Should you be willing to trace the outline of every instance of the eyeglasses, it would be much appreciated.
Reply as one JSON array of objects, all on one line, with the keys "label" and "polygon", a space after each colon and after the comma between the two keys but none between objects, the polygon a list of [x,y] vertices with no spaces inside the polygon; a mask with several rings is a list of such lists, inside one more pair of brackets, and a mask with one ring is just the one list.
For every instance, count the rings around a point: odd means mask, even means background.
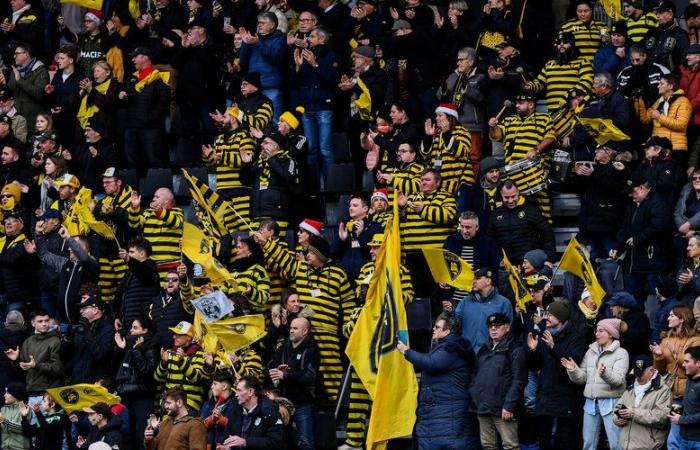
[{"label": "eyeglasses", "polygon": [[693,176],[692,179],[692,181],[700,181],[700,176]]},{"label": "eyeglasses", "polygon": [[2,194],[1,193],[0,198],[11,198],[14,197],[10,194]]},{"label": "eyeglasses", "polygon": [[166,277],[165,281],[168,282],[176,282],[180,280],[176,277]]}]

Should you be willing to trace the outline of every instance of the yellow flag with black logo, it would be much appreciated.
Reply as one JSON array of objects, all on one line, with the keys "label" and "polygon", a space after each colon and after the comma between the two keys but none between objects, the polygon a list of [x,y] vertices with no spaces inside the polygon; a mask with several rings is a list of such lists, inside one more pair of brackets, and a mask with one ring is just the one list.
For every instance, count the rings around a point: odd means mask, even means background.
[{"label": "yellow flag with black logo", "polygon": [[81,222],[87,226],[91,230],[103,237],[110,240],[117,240],[117,239],[113,231],[109,225],[102,221],[98,221],[94,216],[92,212],[87,208],[83,208],[78,212],[78,216]]},{"label": "yellow flag with black logo", "polygon": [[367,431],[366,446],[368,450],[385,449],[390,439],[411,435],[415,421],[418,389],[414,368],[395,347],[399,341],[408,344],[408,328],[400,275],[401,255],[399,228],[398,195],[393,200],[393,219],[386,231],[386,237],[375,262],[375,272],[370,281],[365,303],[346,347],[346,354],[372,400],[372,407]]},{"label": "yellow flag with black logo", "polygon": [[84,408],[92,406],[97,403],[105,403],[109,405],[113,405],[120,402],[120,398],[101,386],[93,384],[79,384],[47,389],[47,391],[52,397],[67,413],[71,413],[75,411],[80,411]]},{"label": "yellow flag with black logo", "polygon": [[266,335],[266,329],[264,315],[249,315],[233,318],[219,320],[211,323],[203,323],[209,332],[213,334],[226,352],[234,352],[246,347],[262,338]]},{"label": "yellow flag with black logo", "polygon": [[519,307],[524,310],[526,303],[530,302],[533,300],[531,295],[520,275],[512,265],[506,255],[505,251],[503,251],[503,261],[508,277],[509,282],[514,293],[516,302]]},{"label": "yellow flag with black logo", "polygon": [[610,141],[621,141],[628,140],[631,138],[614,125],[612,119],[592,118],[576,118],[590,136],[600,145],[603,145]]},{"label": "yellow flag with black logo", "polygon": [[621,4],[620,0],[602,0],[602,5],[605,12],[613,21],[623,20],[624,18],[622,11]]},{"label": "yellow flag with black logo", "polygon": [[213,236],[219,236],[229,234],[224,221],[224,216],[229,204],[206,184],[190,175],[184,168],[182,171],[184,179],[187,181],[190,193],[207,217],[205,222],[211,225],[211,232]]},{"label": "yellow flag with black logo", "polygon": [[436,248],[432,249],[423,248],[422,251],[435,281],[441,283],[463,290],[469,291],[473,288],[474,275],[472,265],[453,253],[447,250]]},{"label": "yellow flag with black logo", "polygon": [[60,0],[60,3],[72,3],[90,9],[102,10],[103,0]]},{"label": "yellow flag with black logo", "polygon": [[183,228],[182,243],[183,241],[182,249],[183,253],[193,262],[201,265],[206,272],[207,276],[213,283],[220,282],[231,279],[232,275],[228,271],[213,255],[213,250],[211,240],[205,236],[203,231],[191,223],[185,222]]},{"label": "yellow flag with black logo", "polygon": [[586,250],[573,236],[563,254],[558,267],[563,270],[571,273],[582,279],[588,291],[589,291],[597,306],[600,307],[606,294],[605,291],[598,281]]}]

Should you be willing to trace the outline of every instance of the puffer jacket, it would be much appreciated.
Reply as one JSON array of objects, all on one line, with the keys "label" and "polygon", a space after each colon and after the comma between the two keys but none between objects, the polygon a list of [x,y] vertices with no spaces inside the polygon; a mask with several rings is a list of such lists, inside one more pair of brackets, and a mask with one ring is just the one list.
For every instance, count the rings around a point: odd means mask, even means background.
[{"label": "puffer jacket", "polygon": [[[614,340],[607,349],[602,349],[600,345],[595,342],[591,343],[580,366],[576,365],[576,369],[567,371],[570,380],[578,384],[585,384],[584,391],[584,396],[590,399],[619,398],[624,391],[626,384],[626,377],[629,365],[629,357],[627,351],[621,347],[619,340]],[[605,365],[606,369],[601,376],[597,370],[600,364]]]},{"label": "puffer jacket", "polygon": [[129,270],[123,280],[115,297],[115,304],[113,310],[117,318],[121,319],[122,324],[128,329],[132,321],[147,316],[152,299],[158,295],[160,288],[160,284],[155,263],[150,258],[142,263],[132,258],[127,263]]},{"label": "puffer jacket", "polygon": [[[662,98],[658,99],[648,110],[641,98],[636,99],[634,103],[635,112],[643,124],[653,123],[652,136],[666,137],[671,140],[673,147],[673,151],[687,151],[688,147],[687,136],[686,132],[692,115],[692,107],[691,103],[685,95],[683,90],[678,89],[669,100],[670,105],[668,109],[668,113],[665,115],[661,109]],[[662,114],[658,120],[652,119],[651,112],[658,109]]]},{"label": "puffer jacket", "polygon": [[619,439],[620,450],[660,450],[666,443],[668,424],[667,416],[670,412],[671,400],[671,390],[661,379],[662,377],[657,375],[651,382],[651,386],[644,394],[638,406],[635,406],[635,397],[634,385],[629,386],[617,403],[616,410],[623,406],[633,411],[633,415],[630,421],[623,420],[617,415],[613,415],[613,422],[620,428]]},{"label": "puffer jacket", "polygon": [[469,448],[466,442],[464,430],[468,427],[467,417],[469,408],[469,386],[475,358],[470,343],[461,336],[451,334],[441,340],[427,353],[420,353],[410,349],[405,354],[406,359],[413,364],[415,368],[422,371],[417,418],[415,429],[417,437],[426,444],[425,448],[438,448],[433,442],[450,442],[455,446],[449,448]]},{"label": "puffer jacket", "polygon": [[171,92],[168,85],[158,78],[147,84],[139,91],[136,90],[136,86],[139,81],[137,71],[125,83],[124,87],[127,97],[123,101],[126,105],[126,128],[154,128],[161,129],[164,123],[165,118],[169,111],[171,99]]},{"label": "puffer jacket", "polygon": [[669,382],[673,381],[672,392],[674,399],[683,397],[685,390],[687,380],[687,376],[683,367],[684,353],[687,348],[700,345],[700,335],[694,335],[685,337],[669,336],[664,338],[660,344],[662,355],[654,355],[654,367],[658,370],[660,374],[669,376]]},{"label": "puffer jacket", "polygon": [[19,113],[27,119],[28,132],[33,134],[36,117],[40,111],[44,110],[45,106],[43,102],[45,94],[44,89],[49,82],[49,73],[45,65],[37,59],[28,73],[24,76],[16,79],[14,75],[10,75],[7,85],[15,95],[15,107]]},{"label": "puffer jacket", "polygon": [[82,322],[73,333],[68,333],[63,349],[65,354],[72,356],[71,384],[88,383],[113,375],[114,339],[115,331],[111,317],[105,316],[89,324]]},{"label": "puffer jacket", "polygon": [[[141,394],[149,395],[153,388],[153,374],[158,363],[160,346],[155,346],[153,336],[151,333],[141,336],[127,335],[125,352],[115,378],[117,392],[122,396],[127,395],[135,396]],[[134,346],[139,336],[144,338],[143,343],[138,346]]]},{"label": "puffer jacket", "polygon": [[261,36],[258,42],[252,45],[243,43],[240,52],[241,65],[247,65],[249,73],[257,72],[260,74],[261,86],[262,89],[280,89],[284,87],[284,60],[286,53],[286,35],[278,31],[276,31],[271,34],[266,36]]},{"label": "puffer jacket", "polygon": [[687,183],[682,189],[674,210],[674,222],[676,227],[680,227],[686,221],[690,223],[693,230],[697,230],[700,229],[700,212],[695,213],[690,217],[686,216],[687,205],[690,197],[695,198],[696,195],[691,183]]}]

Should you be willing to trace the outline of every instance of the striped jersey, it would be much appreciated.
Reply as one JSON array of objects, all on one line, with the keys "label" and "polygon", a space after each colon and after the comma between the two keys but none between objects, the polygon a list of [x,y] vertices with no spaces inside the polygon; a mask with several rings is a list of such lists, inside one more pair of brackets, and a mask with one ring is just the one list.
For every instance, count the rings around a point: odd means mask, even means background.
[{"label": "striped jersey", "polygon": [[[213,146],[214,150],[209,156],[204,158],[204,160],[207,166],[216,170],[217,190],[243,187],[240,181],[240,172],[242,164],[242,160],[240,156],[240,151],[246,151],[254,153],[256,149],[255,141],[248,131],[240,129],[219,135],[216,139]],[[220,159],[217,163],[215,157],[220,155]]]},{"label": "striped jersey", "polygon": [[607,25],[602,22],[593,19],[589,23],[585,23],[579,19],[570,19],[563,24],[561,28],[561,32],[569,32],[574,35],[576,48],[579,50],[581,57],[592,60],[601,45],[601,31],[607,30]]},{"label": "striped jersey", "polygon": [[[187,393],[187,404],[189,408],[199,411],[205,395],[205,389],[214,372],[214,367],[209,367],[204,364],[204,352],[198,348],[193,351],[186,350],[186,355],[183,357],[177,356],[173,350],[169,350],[170,356],[168,361],[160,361],[154,373],[154,379],[166,389],[181,388]],[[196,348],[191,345],[190,348]]]},{"label": "striped jersey", "polygon": [[[416,250],[420,248],[441,248],[447,236],[454,232],[458,212],[455,197],[444,190],[438,190],[431,194],[420,193],[409,197],[408,204],[401,210],[400,229],[403,250]],[[409,204],[422,202],[423,207],[420,212],[416,212]]]},{"label": "striped jersey", "polygon": [[184,218],[182,209],[178,207],[168,209],[164,209],[159,212],[149,209],[144,211],[132,209],[130,205],[128,211],[129,225],[131,229],[139,231],[143,237],[151,244],[152,250],[151,258],[158,264],[169,262],[179,261],[181,257],[180,241],[182,237]]},{"label": "striped jersey", "polygon": [[[263,266],[259,264],[254,264],[244,271],[238,272],[233,272],[233,276],[238,284],[240,292],[244,294],[249,302],[252,313],[264,313],[268,310],[270,294],[270,281],[267,272]],[[248,287],[252,288],[249,294],[245,294]]]},{"label": "striped jersey", "polygon": [[442,178],[442,188],[450,194],[456,195],[460,184],[473,185],[475,181],[475,175],[470,158],[471,144],[471,133],[461,125],[457,124],[451,132],[439,132],[433,138],[428,148],[423,141],[421,145],[421,151],[427,166],[438,170]]},{"label": "striped jersey", "polygon": [[637,20],[630,16],[626,18],[628,39],[633,43],[638,43],[643,41],[649,31],[656,29],[659,25],[657,15],[653,12],[649,12],[641,15]]},{"label": "striped jersey", "polygon": [[393,177],[391,183],[387,185],[388,197],[388,204],[392,204],[395,191],[399,191],[409,195],[415,194],[420,192],[420,178],[425,169],[423,164],[414,161],[409,163],[403,164],[397,167],[382,166],[380,171],[384,173],[391,174]]},{"label": "striped jersey", "polygon": [[577,88],[586,93],[591,92],[594,73],[591,61],[583,58],[577,58],[567,63],[559,64],[556,59],[549,60],[542,69],[535,80],[531,81],[532,89],[537,92],[544,90],[546,91],[546,102],[549,111],[554,111],[567,101],[568,92],[573,88]]}]

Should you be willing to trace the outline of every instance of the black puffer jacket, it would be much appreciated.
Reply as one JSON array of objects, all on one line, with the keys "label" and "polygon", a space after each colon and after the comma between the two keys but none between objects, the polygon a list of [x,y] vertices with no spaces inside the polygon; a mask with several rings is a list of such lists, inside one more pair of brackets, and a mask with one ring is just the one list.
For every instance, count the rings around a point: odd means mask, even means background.
[{"label": "black puffer jacket", "polygon": [[[671,209],[665,198],[652,190],[645,199],[639,204],[631,202],[627,207],[622,225],[619,230],[617,236],[618,251],[621,252],[626,249],[625,266],[628,271],[638,273],[662,273],[669,267],[673,257],[673,247],[671,241],[673,222]],[[631,237],[634,243],[630,248],[626,243]]]},{"label": "black puffer jacket", "polygon": [[36,293],[36,283],[32,280],[34,279],[35,269],[39,267],[39,260],[35,254],[28,254],[25,249],[23,243],[25,239],[23,235],[8,237],[0,252],[0,276],[2,280],[2,291],[6,295],[13,301],[28,301],[32,299]]},{"label": "black puffer jacket", "polygon": [[150,303],[153,298],[158,295],[160,284],[155,263],[149,259],[141,263],[131,257],[127,263],[129,269],[123,280],[115,297],[114,313],[116,318],[120,319],[123,326],[129,329],[133,320],[145,317],[147,316]]},{"label": "black puffer jacket", "polygon": [[229,435],[242,436],[246,441],[246,447],[250,449],[265,450],[285,449],[284,436],[284,426],[280,418],[277,403],[264,396],[259,399],[257,407],[249,414],[244,413],[243,408],[239,405],[234,405],[233,409],[232,420],[229,420],[224,434]]},{"label": "black puffer jacket", "polygon": [[71,384],[88,383],[93,383],[99,379],[113,375],[114,339],[115,330],[111,318],[104,316],[92,323],[88,323],[83,319],[78,327],[73,332],[66,335],[62,350],[64,355],[72,359]]},{"label": "black puffer jacket", "polygon": [[153,391],[153,374],[158,363],[159,359],[158,351],[160,347],[154,345],[153,335],[149,333],[143,336],[144,342],[138,346],[133,346],[139,336],[126,335],[126,346],[121,363],[117,371],[115,378],[117,392],[121,395],[134,395],[145,394],[150,395]]},{"label": "black puffer jacket", "polygon": [[125,85],[125,91],[127,95],[125,101],[127,106],[126,111],[126,124],[127,128],[156,128],[160,129],[163,125],[163,121],[169,112],[171,99],[170,88],[160,79],[154,81],[144,86],[140,92],[137,92],[135,87],[139,80],[137,75],[132,75]]},{"label": "black puffer jacket", "polygon": [[258,217],[262,216],[283,219],[289,217],[291,198],[296,176],[296,163],[287,152],[282,152],[269,159],[260,158],[255,164],[244,166],[244,176],[252,181],[252,188],[250,198],[251,216]]},{"label": "black puffer jacket", "polygon": [[289,399],[294,404],[298,406],[305,405],[310,405],[314,403],[318,394],[316,387],[321,385],[320,380],[321,374],[319,373],[320,353],[316,343],[312,336],[308,336],[295,349],[290,342],[286,342],[283,347],[278,350],[267,365],[265,373],[269,373],[269,369],[276,368],[283,363],[289,366],[286,376],[279,384],[280,395]]},{"label": "black puffer jacket", "polygon": [[192,322],[192,314],[187,312],[183,305],[184,300],[180,291],[172,297],[166,296],[165,292],[161,292],[161,294],[153,298],[150,307],[149,315],[155,326],[155,331],[153,337],[153,345],[158,348],[170,348],[173,344],[173,333],[168,329],[183,321]]},{"label": "black puffer jacket", "polygon": [[586,185],[582,205],[583,213],[581,219],[582,231],[590,233],[607,233],[611,234],[616,232],[624,214],[624,208],[627,200],[622,191],[628,176],[628,170],[619,171],[613,168],[611,163],[605,164],[595,163],[593,173],[588,177],[576,177],[576,181]]},{"label": "black puffer jacket", "polygon": [[527,380],[527,356],[524,346],[514,339],[510,333],[494,349],[491,341],[481,347],[477,354],[477,369],[470,390],[472,404],[471,409],[479,415],[491,415],[500,417],[503,409],[514,413],[522,400],[522,392]]},{"label": "black puffer jacket", "polygon": [[520,265],[526,252],[533,249],[543,249],[547,255],[549,262],[558,260],[556,253],[553,230],[549,223],[536,206],[526,201],[521,196],[521,200],[516,207],[511,209],[503,205],[495,209],[489,220],[488,234],[495,239],[498,246],[505,251],[511,263]]}]

